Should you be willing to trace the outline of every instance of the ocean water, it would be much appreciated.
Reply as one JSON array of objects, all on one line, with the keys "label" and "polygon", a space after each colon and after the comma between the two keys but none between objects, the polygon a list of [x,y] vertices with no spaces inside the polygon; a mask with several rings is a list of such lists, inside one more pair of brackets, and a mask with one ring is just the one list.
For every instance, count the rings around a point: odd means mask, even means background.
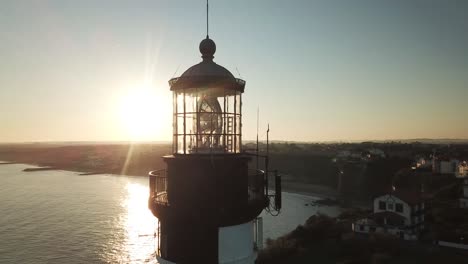
[{"label": "ocean water", "polygon": [[[154,254],[156,243],[154,232],[158,220],[147,210],[148,187],[148,178],[111,175],[99,175],[81,176],[74,172],[66,171],[51,171],[21,172],[30,165],[14,164],[0,166],[0,263],[158,263]],[[283,192],[283,209],[280,216],[274,217],[262,212],[264,223],[264,238],[275,238],[292,230],[299,224],[303,224],[308,217],[319,212],[335,216],[341,209],[334,207],[317,207],[304,205],[317,198]]]}]

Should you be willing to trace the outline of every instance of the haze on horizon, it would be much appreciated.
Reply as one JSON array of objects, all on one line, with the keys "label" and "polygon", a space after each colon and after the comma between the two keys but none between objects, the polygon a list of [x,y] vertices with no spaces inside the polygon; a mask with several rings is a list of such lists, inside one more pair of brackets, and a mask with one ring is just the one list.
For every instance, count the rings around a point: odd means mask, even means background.
[{"label": "haze on horizon", "polygon": [[[260,108],[260,137],[265,138],[266,124],[270,123],[272,139],[298,141],[338,141],[423,138],[468,138],[468,123],[466,119],[468,90],[468,1],[424,1],[411,0],[383,1],[360,0],[350,1],[327,0],[307,1],[214,1],[210,2],[210,37],[217,43],[216,62],[247,81],[243,102],[243,139],[255,139],[257,108]],[[53,141],[122,141],[131,140],[170,141],[172,130],[172,98],[167,81],[201,60],[197,45],[205,36],[205,1],[36,1],[17,0],[0,2],[0,142]]]}]

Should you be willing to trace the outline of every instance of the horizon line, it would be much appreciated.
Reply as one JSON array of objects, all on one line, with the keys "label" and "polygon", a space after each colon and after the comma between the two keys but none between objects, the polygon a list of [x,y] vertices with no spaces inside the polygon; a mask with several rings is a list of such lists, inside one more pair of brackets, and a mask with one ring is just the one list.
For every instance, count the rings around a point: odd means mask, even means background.
[{"label": "horizon line", "polygon": [[[468,143],[468,138],[402,138],[400,139],[368,139],[346,140],[315,140],[317,141],[309,140],[270,140],[271,143],[316,143],[323,144],[346,143],[385,143],[396,142],[415,143],[423,141],[442,141],[463,142]],[[173,141],[165,140],[66,140],[62,141],[42,140],[38,140],[36,141],[18,141],[4,142],[0,141],[0,144],[4,145],[7,144],[57,144],[61,143],[80,144],[92,143],[107,144],[107,143],[114,144],[143,144],[152,143],[169,144]],[[246,143],[254,143],[257,141],[254,139],[250,139],[246,140],[242,140]],[[259,142],[262,143],[266,142],[266,139]]]}]

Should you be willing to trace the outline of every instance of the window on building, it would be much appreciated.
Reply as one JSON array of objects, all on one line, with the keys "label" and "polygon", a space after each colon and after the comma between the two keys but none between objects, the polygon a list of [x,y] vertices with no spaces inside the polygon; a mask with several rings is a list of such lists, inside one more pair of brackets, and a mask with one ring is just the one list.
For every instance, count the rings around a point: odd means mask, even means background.
[{"label": "window on building", "polygon": [[394,208],[394,204],[392,203],[388,203],[388,210],[392,210],[393,212]]},{"label": "window on building", "polygon": [[360,231],[364,231],[364,226],[362,225],[360,225],[359,228]]},{"label": "window on building", "polygon": [[396,212],[403,213],[403,204],[400,203],[396,203],[396,209],[395,207]]},{"label": "window on building", "polygon": [[386,202],[382,201],[379,201],[379,209],[382,210],[386,210]]}]

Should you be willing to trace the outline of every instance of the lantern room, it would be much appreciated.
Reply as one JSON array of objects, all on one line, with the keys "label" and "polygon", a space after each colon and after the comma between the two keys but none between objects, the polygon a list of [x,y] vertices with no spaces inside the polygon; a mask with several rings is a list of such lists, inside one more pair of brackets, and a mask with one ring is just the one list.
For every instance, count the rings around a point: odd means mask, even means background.
[{"label": "lantern room", "polygon": [[225,154],[241,152],[242,129],[242,96],[245,86],[245,81],[234,77],[231,72],[213,61],[216,45],[208,36],[201,42],[199,47],[203,61],[191,67],[180,76],[169,81],[170,88],[173,93],[173,154]]}]

